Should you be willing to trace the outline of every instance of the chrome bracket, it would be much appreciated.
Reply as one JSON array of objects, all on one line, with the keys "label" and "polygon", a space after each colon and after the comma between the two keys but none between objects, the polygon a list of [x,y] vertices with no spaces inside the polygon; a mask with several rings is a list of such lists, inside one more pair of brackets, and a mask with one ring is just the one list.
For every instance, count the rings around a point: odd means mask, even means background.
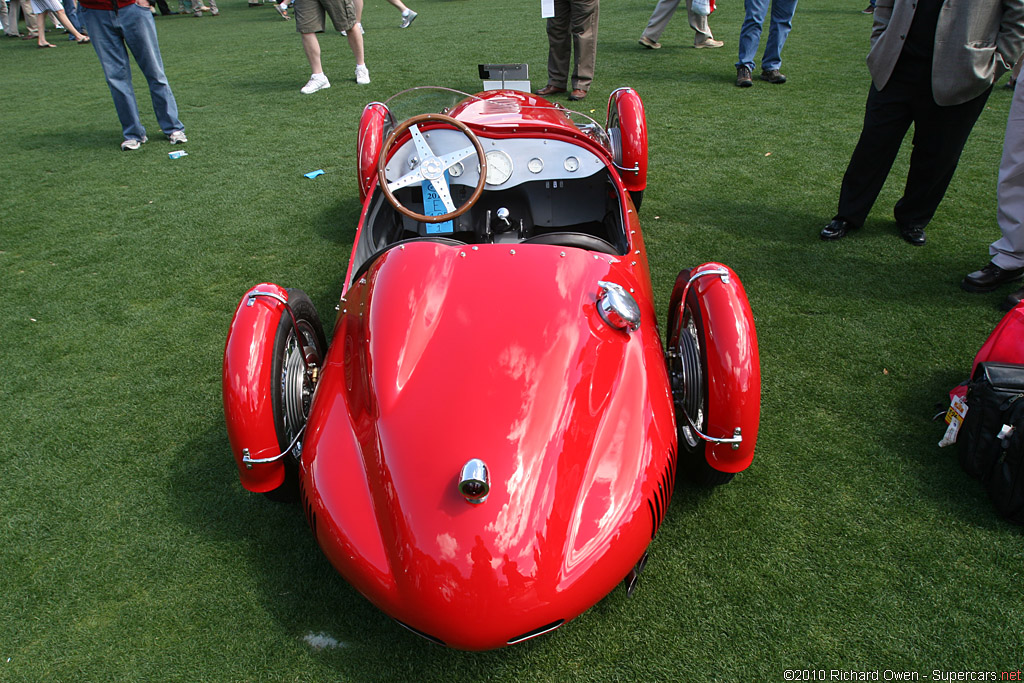
[{"label": "chrome bracket", "polygon": [[277,461],[283,458],[294,450],[297,458],[301,457],[302,444],[300,440],[306,428],[304,424],[290,444],[284,451],[277,455],[265,458],[252,458],[248,448],[242,448],[242,461],[245,465],[246,469],[251,470],[254,465],[265,464]]},{"label": "chrome bracket", "polygon": [[612,163],[613,167],[622,172],[632,173],[636,175],[640,175],[640,167],[639,162],[635,162],[632,168],[622,166],[618,164],[613,161]]}]

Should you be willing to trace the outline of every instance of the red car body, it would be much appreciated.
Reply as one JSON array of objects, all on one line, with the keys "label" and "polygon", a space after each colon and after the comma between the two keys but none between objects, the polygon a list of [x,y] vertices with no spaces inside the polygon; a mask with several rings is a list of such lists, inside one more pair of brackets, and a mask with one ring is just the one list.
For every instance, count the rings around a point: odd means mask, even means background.
[{"label": "red car body", "polygon": [[[296,488],[317,543],[344,578],[383,611],[416,633],[451,647],[474,650],[502,647],[556,628],[589,608],[625,579],[635,579],[669,505],[678,465],[727,478],[751,464],[759,419],[760,381],[756,336],[746,295],[734,272],[716,263],[682,273],[671,301],[668,357],[657,326],[647,259],[636,206],[646,185],[647,147],[642,101],[634,91],[624,88],[611,95],[607,127],[574,119],[565,109],[533,95],[501,89],[463,98],[444,112],[477,136],[478,164],[451,162],[443,179],[427,177],[431,159],[447,164],[470,149],[436,116],[404,129],[390,104],[368,104],[360,124],[358,147],[362,215],[329,348],[303,293],[264,282],[245,293],[232,321],[224,356],[224,404],[229,437],[244,487],[260,493]],[[438,233],[434,216],[416,210],[432,188],[464,199],[475,185],[484,189]],[[401,187],[406,172],[423,183]],[[676,424],[685,405],[695,414]],[[394,202],[381,185],[394,186]]]}]

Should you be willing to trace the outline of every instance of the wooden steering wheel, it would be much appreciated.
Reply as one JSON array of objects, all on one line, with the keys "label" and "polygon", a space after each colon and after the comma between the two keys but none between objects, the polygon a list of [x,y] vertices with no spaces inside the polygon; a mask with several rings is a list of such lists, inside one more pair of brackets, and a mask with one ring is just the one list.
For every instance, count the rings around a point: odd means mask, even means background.
[{"label": "wooden steering wheel", "polygon": [[[386,198],[399,212],[418,222],[438,223],[453,219],[468,211],[481,195],[486,181],[486,163],[484,150],[477,136],[463,123],[447,115],[428,113],[415,116],[400,124],[385,141],[379,154],[378,171],[379,183]],[[459,207],[455,207],[445,175],[446,171],[457,163],[475,154],[479,162],[480,171],[478,184],[469,199]],[[448,212],[442,215],[432,216],[417,213],[407,208],[395,197],[394,191],[420,182],[429,180]],[[429,122],[443,123],[455,128],[469,139],[472,145],[441,156],[435,154],[420,131],[419,124]],[[390,183],[385,176],[385,165],[390,153],[396,142],[408,129],[419,157],[419,163],[411,172]]]}]

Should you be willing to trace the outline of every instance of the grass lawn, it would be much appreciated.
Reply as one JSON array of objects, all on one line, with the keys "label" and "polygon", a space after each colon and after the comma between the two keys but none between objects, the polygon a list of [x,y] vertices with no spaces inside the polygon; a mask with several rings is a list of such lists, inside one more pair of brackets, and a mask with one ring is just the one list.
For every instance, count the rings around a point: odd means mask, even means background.
[{"label": "grass lawn", "polygon": [[[150,142],[134,153],[119,152],[120,128],[95,53],[50,33],[60,49],[38,51],[32,41],[0,39],[0,171],[0,280],[5,288],[0,318],[0,681],[783,680],[786,669],[1016,672],[1024,661],[1024,544],[1020,530],[997,519],[982,489],[959,470],[953,451],[936,447],[944,426],[930,421],[949,388],[965,378],[975,352],[1002,315],[996,306],[1006,292],[969,296],[958,280],[987,261],[987,244],[997,236],[995,184],[1010,95],[997,85],[969,141],[956,176],[921,249],[900,241],[890,213],[906,179],[907,146],[864,229],[837,244],[816,237],[835,209],[839,183],[859,132],[869,80],[864,62],[871,20],[853,0],[805,0],[783,55],[786,85],[732,86],[742,2],[723,2],[710,21],[725,49],[695,51],[683,12],[678,14],[655,52],[636,45],[654,3],[649,0],[605,0],[601,17],[597,80],[580,108],[601,119],[611,90],[630,84],[646,99],[652,170],[642,212],[660,312],[679,270],[712,259],[730,264],[743,278],[758,324],[764,386],[760,440],[753,467],[713,493],[680,486],[656,540],[640,587],[631,599],[620,589],[556,633],[499,652],[472,654],[441,649],[403,630],[346,584],[320,554],[297,506],[277,505],[241,489],[228,447],[219,393],[221,354],[233,307],[249,286],[265,280],[306,289],[330,327],[358,217],[354,140],[361,107],[412,85],[434,84],[475,91],[478,63],[528,61],[535,88],[544,82],[547,44],[536,1],[414,0],[421,17],[406,31],[385,0],[367,0],[364,18],[371,85],[357,87],[345,39],[322,37],[324,65],[334,87],[309,97],[298,93],[310,73],[295,30],[269,7],[222,0],[220,18],[157,17],[163,57],[189,138],[184,158],[170,161],[138,70],[135,85]],[[308,638],[322,633],[337,645],[317,648]]]}]

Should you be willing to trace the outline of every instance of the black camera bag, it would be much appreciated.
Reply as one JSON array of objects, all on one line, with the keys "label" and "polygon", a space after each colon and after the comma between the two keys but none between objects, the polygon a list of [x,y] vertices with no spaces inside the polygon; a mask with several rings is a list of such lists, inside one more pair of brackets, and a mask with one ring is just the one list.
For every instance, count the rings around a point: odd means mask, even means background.
[{"label": "black camera bag", "polygon": [[968,410],[958,438],[960,464],[966,472],[984,484],[999,514],[1016,523],[1024,523],[1024,422],[1024,365],[992,362],[978,363],[974,376],[968,386],[967,401]]}]

